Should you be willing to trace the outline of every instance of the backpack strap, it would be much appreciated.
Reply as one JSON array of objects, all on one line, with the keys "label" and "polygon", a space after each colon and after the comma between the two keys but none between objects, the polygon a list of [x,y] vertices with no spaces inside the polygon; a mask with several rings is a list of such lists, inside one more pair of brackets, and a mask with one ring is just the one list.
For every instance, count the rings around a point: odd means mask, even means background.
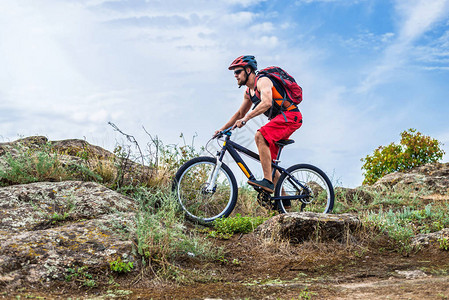
[{"label": "backpack strap", "polygon": [[[272,99],[273,103],[273,104],[270,110],[268,118],[271,119],[271,117],[273,110],[273,105],[278,105],[280,109],[282,115],[283,115],[285,122],[288,122],[284,112],[292,110],[297,108],[297,107],[290,98],[289,98],[285,87],[286,85],[285,81],[282,78],[283,92],[282,90],[283,94],[282,96],[279,92],[281,91],[278,91],[278,93],[281,98],[282,99]],[[270,73],[263,70],[257,74],[255,82],[256,89],[257,91],[257,80],[262,77],[268,77],[273,83],[273,87],[277,92],[277,88],[275,86],[274,81],[275,79],[270,78]],[[284,107],[284,102],[287,101],[290,105],[286,107]],[[277,101],[281,101],[280,103]]]}]

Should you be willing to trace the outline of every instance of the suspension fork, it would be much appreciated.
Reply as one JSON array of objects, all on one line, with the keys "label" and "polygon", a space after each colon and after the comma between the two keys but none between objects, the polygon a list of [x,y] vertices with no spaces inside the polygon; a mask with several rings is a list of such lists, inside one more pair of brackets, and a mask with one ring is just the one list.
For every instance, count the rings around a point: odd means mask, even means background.
[{"label": "suspension fork", "polygon": [[207,181],[205,191],[209,193],[211,193],[215,192],[216,186],[216,180],[218,176],[218,174],[221,169],[222,164],[222,160],[225,154],[226,150],[226,144],[229,139],[229,135],[225,141],[221,150],[217,152],[216,159],[216,163],[214,166],[213,170],[210,174]]},{"label": "suspension fork", "polygon": [[222,163],[217,156],[217,161],[215,165],[213,170],[209,176],[208,180],[207,181],[207,185],[206,192],[212,193],[215,192],[216,186],[216,184],[215,184],[218,174],[219,170],[220,171]]}]

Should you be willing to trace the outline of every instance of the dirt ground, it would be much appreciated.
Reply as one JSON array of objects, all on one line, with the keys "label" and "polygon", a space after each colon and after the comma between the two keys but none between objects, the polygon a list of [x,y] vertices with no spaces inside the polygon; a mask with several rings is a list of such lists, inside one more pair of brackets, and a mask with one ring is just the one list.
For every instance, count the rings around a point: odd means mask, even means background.
[{"label": "dirt ground", "polygon": [[[11,299],[190,299],[449,299],[449,253],[436,248],[428,248],[407,256],[388,249],[388,243],[377,241],[375,245],[365,245],[359,242],[348,244],[310,242],[298,245],[268,241],[262,241],[252,234],[242,236],[236,235],[231,240],[217,241],[217,246],[224,246],[227,252],[221,262],[208,263],[189,256],[177,263],[185,272],[177,277],[180,282],[158,280],[148,268],[138,274],[130,274],[126,276],[115,276],[113,281],[100,287],[90,289],[61,282],[45,287],[35,288],[26,287],[13,291],[0,291],[0,298]],[[107,276],[103,281],[108,282]]]}]

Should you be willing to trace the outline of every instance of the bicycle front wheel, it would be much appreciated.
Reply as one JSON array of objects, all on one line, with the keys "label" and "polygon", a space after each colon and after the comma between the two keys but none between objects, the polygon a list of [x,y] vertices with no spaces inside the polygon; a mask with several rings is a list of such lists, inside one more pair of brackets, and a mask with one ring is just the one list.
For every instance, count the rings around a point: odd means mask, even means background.
[{"label": "bicycle front wheel", "polygon": [[300,164],[289,167],[280,177],[277,183],[275,191],[275,196],[301,196],[300,199],[290,200],[281,200],[277,201],[277,207],[281,213],[306,211],[328,213],[332,211],[334,203],[334,191],[331,182],[325,173],[318,168],[314,166],[306,164]]},{"label": "bicycle front wheel", "polygon": [[207,224],[218,218],[229,216],[236,204],[238,191],[235,178],[229,167],[222,163],[220,168],[216,173],[216,178],[214,182],[210,182],[213,177],[214,171],[217,168],[216,159],[211,157],[199,157],[186,162],[176,173],[173,185],[173,189],[181,206],[189,220],[202,224]]}]

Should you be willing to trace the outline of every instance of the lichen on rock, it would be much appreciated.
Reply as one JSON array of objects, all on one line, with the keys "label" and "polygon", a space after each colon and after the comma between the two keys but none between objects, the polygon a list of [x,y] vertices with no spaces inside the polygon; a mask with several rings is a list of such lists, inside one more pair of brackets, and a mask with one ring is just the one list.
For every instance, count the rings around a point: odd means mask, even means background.
[{"label": "lichen on rock", "polygon": [[129,260],[134,260],[132,244],[135,221],[135,214],[136,206],[133,200],[96,183],[75,181],[64,182],[44,182],[13,186],[0,188],[0,205],[1,209],[0,233],[0,285],[14,285],[20,283],[33,283],[64,278],[67,268],[74,266],[87,266],[107,269],[109,260],[117,256],[127,256]]}]

